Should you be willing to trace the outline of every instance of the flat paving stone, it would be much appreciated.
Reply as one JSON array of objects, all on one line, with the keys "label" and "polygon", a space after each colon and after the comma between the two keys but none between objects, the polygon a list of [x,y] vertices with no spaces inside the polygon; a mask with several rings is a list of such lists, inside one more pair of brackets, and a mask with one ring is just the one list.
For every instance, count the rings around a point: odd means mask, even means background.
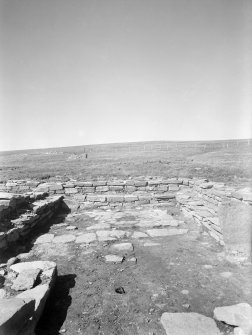
[{"label": "flat paving stone", "polygon": [[114,251],[133,251],[134,248],[133,247],[132,243],[127,243],[128,242],[124,243],[121,243],[112,245],[110,249]]},{"label": "flat paving stone", "polygon": [[38,237],[34,243],[35,244],[49,243],[52,242],[53,238],[54,240],[54,234],[47,233],[49,234],[45,234]]},{"label": "flat paving stone", "polygon": [[137,239],[143,238],[147,238],[150,237],[146,234],[142,232],[134,232],[132,236],[132,238]]},{"label": "flat paving stone", "polygon": [[147,242],[142,245],[145,247],[149,247],[161,245],[159,243],[153,242]]},{"label": "flat paving stone", "polygon": [[106,223],[97,223],[99,224],[95,224],[91,226],[86,228],[88,230],[97,230],[110,229],[110,225]]},{"label": "flat paving stone", "polygon": [[122,263],[123,259],[123,257],[122,256],[114,255],[106,255],[105,257],[105,261],[107,262],[118,263]]},{"label": "flat paving stone", "polygon": [[62,235],[54,237],[53,242],[54,243],[67,243],[75,241],[76,237],[76,236],[68,234],[64,235]]},{"label": "flat paving stone", "polygon": [[76,238],[75,243],[90,243],[94,241],[96,241],[96,234],[94,233],[88,233],[80,235]]},{"label": "flat paving stone", "polygon": [[167,221],[155,222],[153,226],[155,227],[162,226],[168,226],[175,227],[179,226],[179,222],[176,220],[170,220],[172,221]]},{"label": "flat paving stone", "polygon": [[119,239],[124,237],[128,237],[129,233],[130,232],[119,230],[106,231],[100,230],[102,231],[97,231],[96,233],[99,241],[107,241]]},{"label": "flat paving stone", "polygon": [[222,335],[218,329],[214,320],[210,318],[200,314],[196,313],[163,313],[161,317],[161,323],[165,330],[167,335],[203,335],[201,334],[208,335]]},{"label": "flat paving stone", "polygon": [[151,229],[146,231],[149,236],[154,237],[160,237],[169,236],[185,234],[188,232],[188,229],[173,229],[175,228],[168,229],[164,228],[166,229]]}]

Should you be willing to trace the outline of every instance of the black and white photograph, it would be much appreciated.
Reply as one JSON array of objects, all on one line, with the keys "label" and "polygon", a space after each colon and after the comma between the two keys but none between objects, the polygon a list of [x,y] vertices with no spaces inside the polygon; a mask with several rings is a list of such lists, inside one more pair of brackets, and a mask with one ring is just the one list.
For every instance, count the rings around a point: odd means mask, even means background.
[{"label": "black and white photograph", "polygon": [[0,0],[0,335],[252,335],[252,0]]}]

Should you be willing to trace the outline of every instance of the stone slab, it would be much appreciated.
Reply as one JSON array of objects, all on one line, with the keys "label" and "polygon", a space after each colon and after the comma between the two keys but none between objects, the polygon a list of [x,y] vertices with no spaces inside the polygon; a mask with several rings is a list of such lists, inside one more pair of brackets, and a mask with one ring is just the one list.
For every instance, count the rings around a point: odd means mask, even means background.
[{"label": "stone slab", "polygon": [[126,252],[133,251],[134,249],[132,243],[126,242],[124,243],[120,243],[112,245],[110,249],[114,251],[123,252],[128,251]]},{"label": "stone slab", "polygon": [[76,238],[76,236],[69,234],[64,234],[66,235],[62,235],[54,237],[53,242],[54,243],[58,244],[59,243],[65,243],[74,242]]},{"label": "stone slab", "polygon": [[185,234],[188,232],[188,229],[177,229],[173,228],[169,229],[163,228],[165,229],[150,229],[146,231],[149,236],[154,237],[160,237],[169,236]]},{"label": "stone slab", "polygon": [[20,272],[16,279],[13,282],[12,289],[17,291],[21,291],[33,288],[34,285],[41,271],[40,269],[36,268],[34,269],[30,269]]},{"label": "stone slab", "polygon": [[90,243],[94,241],[96,241],[96,234],[94,233],[87,233],[85,234],[79,235],[76,239],[75,243]]},{"label": "stone slab", "polygon": [[18,335],[25,324],[33,314],[35,306],[35,298],[30,298],[25,300],[20,298],[16,298],[4,299],[0,299],[0,335]]},{"label": "stone slab", "polygon": [[96,233],[99,241],[107,241],[119,239],[125,237],[126,237],[130,234],[126,231],[118,230],[107,231],[103,230],[105,231],[100,230],[102,231],[97,231]]},{"label": "stone slab", "polygon": [[147,238],[148,236],[148,235],[142,232],[139,232],[135,231],[132,236],[132,238],[137,239],[143,238]]},{"label": "stone slab", "polygon": [[230,325],[234,326],[238,326],[247,333],[250,334],[252,333],[252,307],[247,303],[240,303],[238,304],[229,306],[217,307],[214,310],[214,318],[220,321],[222,321]]},{"label": "stone slab", "polygon": [[95,224],[91,226],[86,228],[88,230],[99,230],[106,229],[110,229],[110,225],[106,223],[99,223]]},{"label": "stone slab", "polygon": [[52,241],[54,238],[54,234],[53,234],[47,233],[49,234],[45,234],[38,237],[34,243],[35,244],[39,244],[48,243],[52,242]]},{"label": "stone slab", "polygon": [[33,316],[33,322],[36,323],[39,319],[43,311],[45,303],[49,294],[50,290],[50,285],[48,284],[37,285],[36,287],[29,290],[27,290],[17,295],[17,298],[20,298],[25,300],[30,299],[36,300],[35,301],[35,310]]},{"label": "stone slab", "polygon": [[237,251],[243,253],[248,259],[252,254],[251,246],[252,232],[252,206],[249,205],[238,200],[229,200],[231,201],[222,204],[219,209],[219,213],[220,225],[223,235],[223,240],[225,244],[225,248],[228,253],[233,251]]},{"label": "stone slab", "polygon": [[34,261],[32,262],[27,262],[17,263],[10,266],[10,269],[15,272],[19,273],[26,270],[33,269],[39,269],[43,271],[44,271],[56,268],[56,263],[51,261]]},{"label": "stone slab", "polygon": [[213,319],[197,313],[163,313],[161,317],[161,323],[165,330],[167,335],[200,335],[204,334],[205,335],[221,335],[221,334],[215,323]]},{"label": "stone slab", "polygon": [[105,262],[120,263],[122,263],[123,259],[123,257],[122,256],[114,255],[106,255],[105,258]]}]

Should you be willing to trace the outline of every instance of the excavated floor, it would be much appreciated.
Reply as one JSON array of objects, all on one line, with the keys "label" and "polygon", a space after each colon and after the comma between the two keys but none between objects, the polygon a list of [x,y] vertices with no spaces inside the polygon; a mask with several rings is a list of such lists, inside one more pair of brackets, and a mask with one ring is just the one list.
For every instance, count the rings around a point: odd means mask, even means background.
[{"label": "excavated floor", "polygon": [[[59,214],[44,235],[37,236],[30,250],[28,260],[38,259],[56,261],[58,268],[58,279],[37,328],[37,335],[65,333],[63,334],[112,335],[164,335],[165,332],[160,323],[160,318],[163,312],[180,312],[193,311],[212,317],[214,307],[233,304],[245,301],[251,304],[251,269],[249,264],[234,264],[227,262],[221,246],[205,233],[193,222],[182,214],[178,208],[166,205],[161,207],[145,205],[141,207],[106,210],[93,210],[82,212],[72,212],[66,215]],[[231,327],[218,323],[221,330],[226,334],[230,333]]]}]

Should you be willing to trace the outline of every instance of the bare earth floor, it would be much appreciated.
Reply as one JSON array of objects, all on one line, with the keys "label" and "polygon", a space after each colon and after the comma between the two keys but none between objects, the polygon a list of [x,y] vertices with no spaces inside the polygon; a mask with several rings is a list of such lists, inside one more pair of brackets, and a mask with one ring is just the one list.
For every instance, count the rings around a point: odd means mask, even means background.
[{"label": "bare earth floor", "polygon": [[[221,247],[189,219],[184,217],[178,208],[167,206],[158,208],[148,205],[137,208],[126,208],[119,210],[95,210],[81,213],[73,212],[65,217],[59,215],[44,236],[40,235],[30,251],[30,260],[34,259],[51,260],[56,262],[58,267],[58,277],[56,285],[48,302],[43,316],[37,328],[36,335],[55,334],[62,333],[66,334],[109,335],[165,335],[160,320],[163,312],[196,312],[212,317],[215,306],[222,306],[245,302],[252,303],[250,287],[252,277],[250,264],[233,264],[226,261]],[[217,323],[223,333],[228,334],[233,328]]]}]

